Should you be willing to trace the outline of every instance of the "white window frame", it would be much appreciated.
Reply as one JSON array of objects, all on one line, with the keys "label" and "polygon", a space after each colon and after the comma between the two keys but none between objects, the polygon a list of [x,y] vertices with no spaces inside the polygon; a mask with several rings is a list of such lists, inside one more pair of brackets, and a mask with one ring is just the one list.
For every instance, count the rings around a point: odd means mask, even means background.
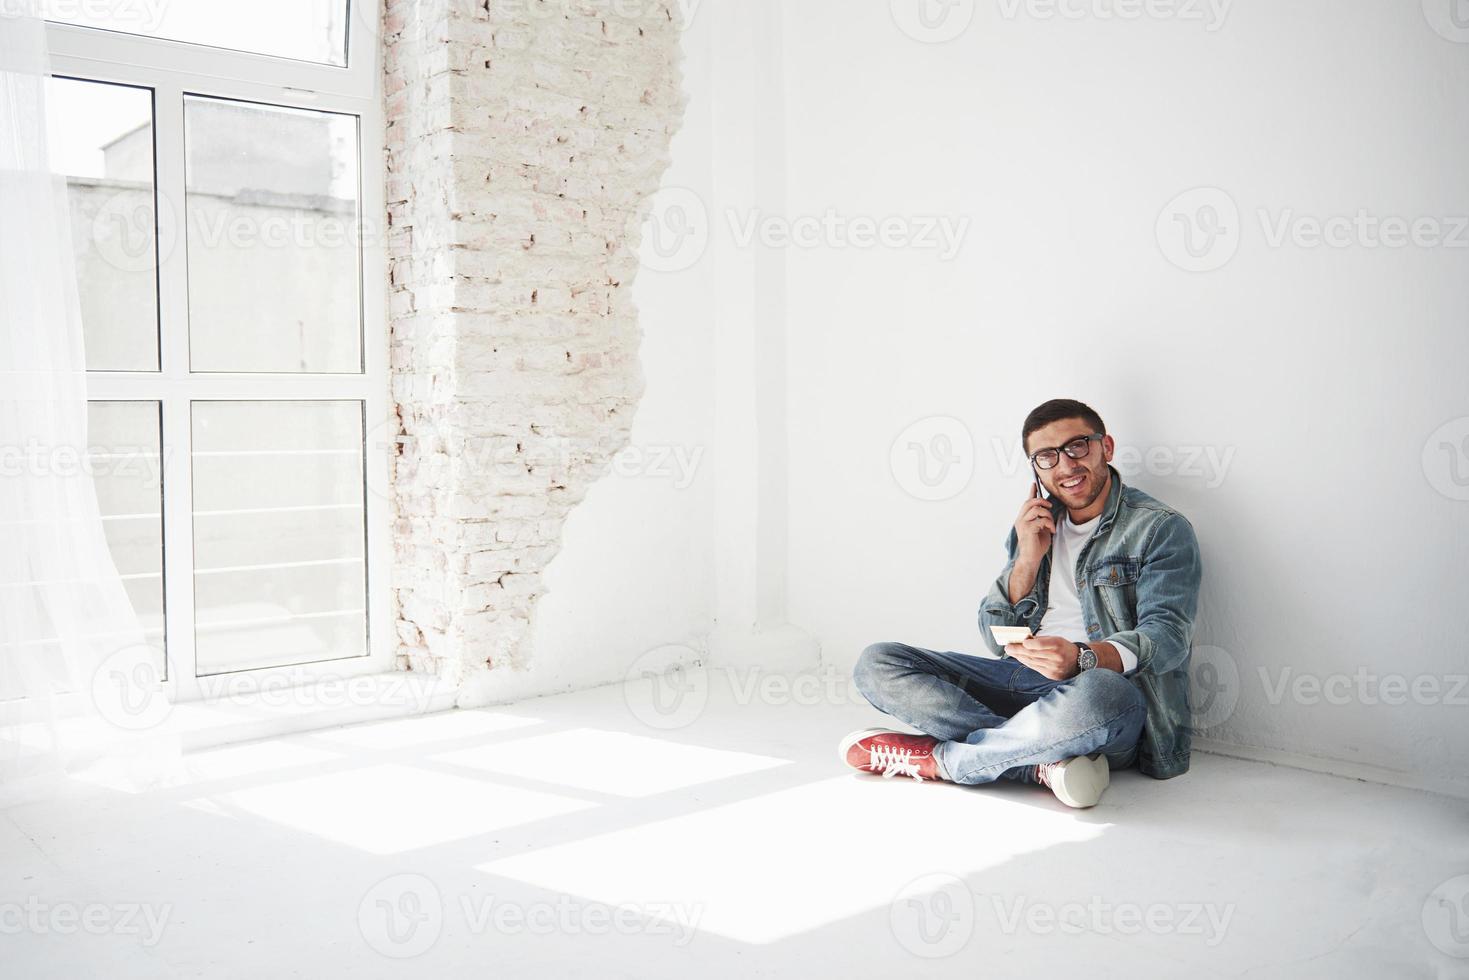
[{"label": "white window frame", "polygon": [[[349,0],[346,68],[48,22],[51,74],[153,89],[156,195],[176,214],[180,238],[158,267],[160,372],[88,372],[88,399],[94,401],[158,401],[161,405],[163,450],[164,622],[168,662],[167,694],[180,703],[232,691],[230,677],[248,676],[250,690],[391,671],[395,644],[391,600],[392,560],[388,446],[372,430],[391,414],[388,357],[384,119],[378,27],[382,0]],[[190,374],[185,188],[184,95],[190,94],[350,114],[359,118],[360,214],[363,226],[362,273],[363,372],[359,374]],[[365,656],[306,665],[261,668],[202,678],[196,676],[191,425],[192,402],[218,400],[349,400],[363,403],[368,649]]]}]

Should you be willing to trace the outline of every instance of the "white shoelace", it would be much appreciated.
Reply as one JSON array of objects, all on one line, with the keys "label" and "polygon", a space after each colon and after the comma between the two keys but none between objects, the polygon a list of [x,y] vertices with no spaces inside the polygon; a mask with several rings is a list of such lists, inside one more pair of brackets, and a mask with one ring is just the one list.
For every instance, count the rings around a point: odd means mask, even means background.
[{"label": "white shoelace", "polygon": [[912,758],[912,750],[879,744],[870,748],[870,766],[881,771],[881,775],[886,778],[901,774],[910,776],[922,782],[923,778],[919,773],[919,766]]}]

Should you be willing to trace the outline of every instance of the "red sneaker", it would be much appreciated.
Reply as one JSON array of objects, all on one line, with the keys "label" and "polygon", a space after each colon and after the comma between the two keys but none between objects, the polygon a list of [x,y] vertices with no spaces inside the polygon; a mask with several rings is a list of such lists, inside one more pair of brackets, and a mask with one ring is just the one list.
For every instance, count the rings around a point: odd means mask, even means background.
[{"label": "red sneaker", "polygon": [[878,773],[886,778],[896,775],[910,776],[920,781],[927,779],[944,781],[932,752],[939,740],[931,736],[909,734],[881,728],[869,728],[851,733],[840,741],[838,754],[844,763],[861,771]]}]

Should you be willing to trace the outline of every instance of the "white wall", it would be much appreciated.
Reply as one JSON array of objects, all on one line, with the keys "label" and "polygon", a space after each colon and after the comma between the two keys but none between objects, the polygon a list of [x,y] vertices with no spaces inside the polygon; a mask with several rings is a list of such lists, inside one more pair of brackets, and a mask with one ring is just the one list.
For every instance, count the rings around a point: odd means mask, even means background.
[{"label": "white wall", "polygon": [[648,386],[633,431],[634,448],[670,452],[696,475],[688,486],[650,474],[607,477],[569,517],[562,548],[545,573],[550,592],[538,606],[528,678],[489,678],[508,694],[562,689],[624,679],[630,669],[700,659],[727,667],[785,669],[815,666],[817,653],[813,638],[787,624],[788,472],[785,354],[785,256],[778,250],[745,247],[725,215],[783,211],[786,163],[779,5],[772,0],[708,0],[686,4],[684,84],[689,104],[672,149],[673,163],[644,227],[643,265],[634,288],[644,337],[641,355]]},{"label": "white wall", "polygon": [[[537,605],[525,689],[538,693],[619,681],[643,654],[667,652],[676,659],[690,659],[704,652],[715,614],[713,402],[714,334],[711,297],[714,264],[705,247],[685,253],[692,261],[687,267],[672,253],[661,262],[652,226],[645,225],[644,253],[650,263],[639,271],[634,290],[643,337],[640,356],[647,387],[636,412],[631,447],[571,514],[564,529],[561,549],[543,574],[549,591]],[[707,33],[697,21],[686,32],[684,82],[688,103],[663,186],[709,192],[712,179],[710,156],[713,106]]]},{"label": "white wall", "polygon": [[[922,43],[902,33],[887,5],[805,0],[784,5],[789,216],[953,216],[972,220],[961,251],[950,262],[923,248],[788,248],[791,619],[819,635],[825,659],[848,666],[867,642],[894,638],[944,649],[977,652],[976,606],[1002,563],[1002,539],[1027,488],[1009,453],[1027,410],[1054,395],[1093,403],[1123,446],[1180,453],[1132,481],[1188,514],[1202,541],[1206,577],[1196,641],[1230,687],[1212,709],[1216,739],[1441,778],[1469,774],[1469,690],[1465,690],[1468,515],[1469,441],[1453,468],[1430,434],[1450,421],[1453,444],[1468,435],[1469,233],[1457,228],[1459,247],[1270,247],[1258,215],[1443,217],[1469,215],[1469,47],[1436,34],[1417,2],[1239,0],[1221,25],[1176,19],[1108,20],[1093,13],[1116,4],[1069,3],[1085,16],[1044,20],[1011,0],[949,6],[974,20],[949,43]],[[1186,273],[1166,258],[1154,225],[1174,195],[1202,185],[1223,189],[1239,208],[1238,254],[1216,271]],[[962,420],[954,454],[974,475],[963,491],[935,503],[914,498],[912,468],[890,466],[890,446],[908,425],[938,415]],[[1385,674],[1440,687],[1394,707]],[[1212,452],[1224,468],[1181,465],[1189,452]],[[1303,674],[1322,679],[1336,703],[1295,683]]]},{"label": "white wall", "polygon": [[[1469,606],[1463,563],[1469,519],[1469,444],[1456,463],[1438,445],[1468,436],[1469,247],[1271,246],[1267,233],[1283,216],[1441,218],[1441,232],[1466,238],[1451,219],[1469,213],[1469,133],[1462,124],[1469,48],[1434,33],[1418,4],[1253,1],[1223,7],[1224,21],[1106,19],[1075,3],[1085,17],[1044,19],[1023,3],[951,5],[974,18],[948,43],[920,43],[900,28],[904,5],[704,0],[685,38],[688,109],[665,188],[705,209],[701,242],[639,275],[647,393],[639,409],[634,443],[703,449],[696,483],[685,491],[645,478],[608,478],[572,516],[536,620],[535,689],[616,680],[642,652],[673,642],[699,649],[710,627],[772,628],[789,619],[818,637],[824,660],[846,669],[866,644],[884,638],[977,653],[977,603],[1002,563],[1002,540],[1028,485],[1016,453],[1023,414],[1050,396],[1080,397],[1099,409],[1121,444],[1127,478],[1185,512],[1199,530],[1206,568],[1195,664],[1223,689],[1197,698],[1213,739],[1443,784],[1469,773],[1464,644],[1454,612]],[[1232,202],[1240,214],[1206,272],[1185,272],[1170,201],[1197,186],[1223,192],[1182,204]],[[855,246],[840,221],[893,218],[921,247]],[[951,480],[924,499],[917,444],[940,450],[948,437]],[[779,232],[794,221],[816,244],[785,244]],[[954,255],[931,223],[964,233]],[[771,237],[739,242],[752,220]]]},{"label": "white wall", "polygon": [[[522,682],[533,649],[536,608],[548,589],[545,568],[562,550],[565,521],[628,445],[646,388],[641,347],[645,331],[636,307],[640,217],[666,175],[673,137],[682,122],[681,31],[669,8],[660,4],[554,10],[554,5],[464,4],[448,0],[389,0],[383,19],[387,189],[392,385],[401,437],[393,471],[397,663],[458,680],[457,704],[473,704]],[[569,555],[562,578],[585,582],[597,605],[573,608],[580,629],[604,646],[605,609],[640,610],[636,603],[619,602],[615,578],[677,559],[662,552],[641,560],[628,547],[611,547],[597,521],[585,546],[617,559],[588,566]],[[624,523],[658,510],[640,496],[605,529],[629,545],[648,544]],[[644,442],[684,433],[666,394],[653,393],[649,417],[676,423],[638,435]],[[596,677],[604,676],[595,646],[576,646]],[[669,364],[670,350],[655,330],[654,364]],[[673,574],[655,571],[644,582],[651,591]]]}]

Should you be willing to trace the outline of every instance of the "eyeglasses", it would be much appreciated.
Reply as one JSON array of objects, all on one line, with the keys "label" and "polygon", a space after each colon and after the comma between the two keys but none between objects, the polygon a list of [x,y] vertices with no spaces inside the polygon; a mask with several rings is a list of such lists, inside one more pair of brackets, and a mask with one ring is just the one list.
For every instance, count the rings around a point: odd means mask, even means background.
[{"label": "eyeglasses", "polygon": [[1071,459],[1079,460],[1088,457],[1091,442],[1103,440],[1104,436],[1101,432],[1076,438],[1057,448],[1050,448],[1038,450],[1029,457],[1034,466],[1045,471],[1053,468],[1060,462],[1060,453],[1064,452]]}]

